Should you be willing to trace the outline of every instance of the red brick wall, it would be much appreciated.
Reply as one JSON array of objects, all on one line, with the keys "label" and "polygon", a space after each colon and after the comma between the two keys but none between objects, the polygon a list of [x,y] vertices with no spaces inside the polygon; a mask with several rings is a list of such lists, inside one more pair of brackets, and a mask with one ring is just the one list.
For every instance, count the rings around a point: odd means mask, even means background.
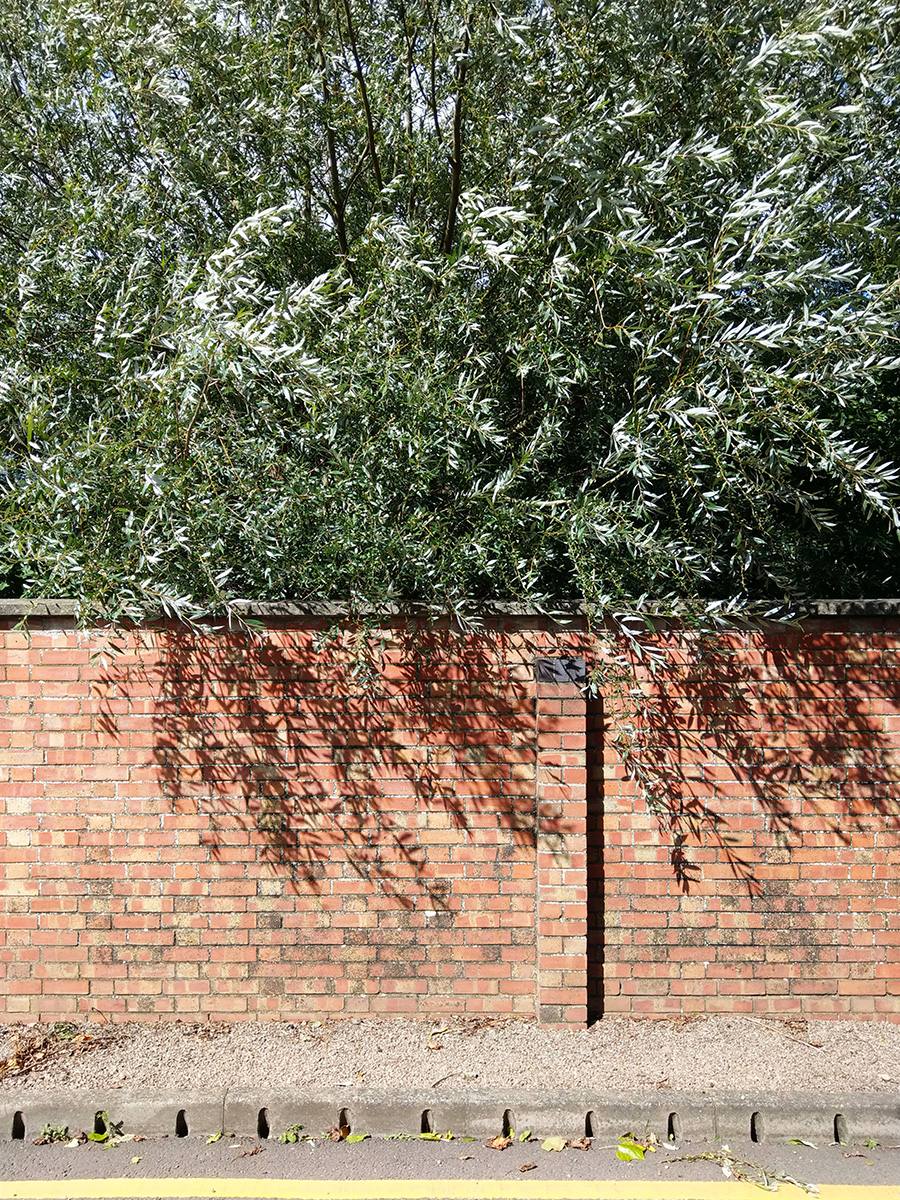
[{"label": "red brick wall", "polygon": [[572,898],[584,909],[583,860],[578,888],[566,888],[542,849],[536,875],[535,815],[546,786],[551,808],[540,810],[541,833],[565,841],[551,810],[564,793],[561,780],[536,780],[536,751],[545,773],[570,771],[560,751],[567,722],[580,731],[575,757],[584,764],[583,700],[550,730],[563,701],[540,700],[551,715],[538,743],[533,652],[546,638],[537,627],[468,637],[395,625],[372,643],[349,637],[318,647],[330,623],[310,621],[272,627],[257,641],[238,636],[136,635],[112,658],[96,659],[103,640],[35,621],[29,633],[5,631],[0,736],[0,853],[5,876],[0,883],[0,991],[9,1018],[47,1018],[96,1012],[125,1019],[184,1016],[254,1017],[397,1013],[532,1013],[543,1001],[546,1017],[585,1019],[583,917],[580,950],[559,927],[537,947],[536,932]]},{"label": "red brick wall", "polygon": [[[668,651],[669,665],[653,675],[644,661],[634,668],[652,702],[642,721],[644,789],[638,788],[622,752],[630,732],[612,693],[605,701],[604,744],[593,738],[593,751],[606,762],[594,768],[591,885],[592,1011],[638,1015],[707,1012],[900,1019],[900,621],[876,619],[807,620],[802,629],[733,634],[713,647],[683,634],[661,634],[657,644]],[[681,880],[673,868],[672,837],[684,838]],[[646,797],[656,784],[667,803],[658,819]]]},{"label": "red brick wall", "polygon": [[[122,1019],[443,1013],[536,1014],[549,1023],[579,1023],[587,1011],[655,1015],[695,1010],[900,1018],[900,806],[900,621],[810,621],[803,632],[740,633],[713,647],[672,632],[658,638],[669,659],[655,674],[600,651],[601,695],[587,701],[574,683],[534,683],[534,654],[565,654],[588,641],[535,620],[501,621],[472,636],[395,621],[375,639],[326,639],[328,620],[271,621],[262,637],[139,631],[114,658],[97,658],[103,640],[44,619],[3,633],[0,681],[0,1013],[13,1020],[103,1014]],[[634,743],[635,709],[627,694],[638,682],[645,689]]]}]

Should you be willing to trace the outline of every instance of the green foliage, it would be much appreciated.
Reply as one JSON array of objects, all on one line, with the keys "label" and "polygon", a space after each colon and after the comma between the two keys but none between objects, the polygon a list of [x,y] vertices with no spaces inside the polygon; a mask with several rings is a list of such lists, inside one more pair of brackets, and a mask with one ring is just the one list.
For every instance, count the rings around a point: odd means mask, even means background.
[{"label": "green foliage", "polygon": [[395,601],[466,613],[490,595],[546,606],[581,595],[598,611],[629,611],[646,596],[704,607],[807,595],[895,591],[897,408],[898,7],[887,3],[669,1],[466,6],[455,0],[289,0],[280,6],[212,0],[13,0],[0,17],[0,408],[5,434],[0,462],[0,588],[5,595],[75,595],[87,613],[139,616],[158,607],[190,618],[240,599],[335,597],[358,603]]},{"label": "green foliage", "polygon": [[36,1144],[44,1144],[63,1143],[69,1140],[68,1126],[56,1126],[49,1124],[45,1124],[39,1137],[36,1141]]},{"label": "green foliage", "polygon": [[106,1110],[97,1111],[95,1118],[95,1131],[86,1133],[87,1139],[94,1142],[111,1144],[116,1140],[123,1138],[123,1122],[114,1122]]},{"label": "green foliage", "polygon": [[309,1140],[304,1138],[302,1133],[303,1125],[293,1124],[288,1126],[286,1130],[279,1135],[279,1141],[283,1144],[295,1144],[302,1140]]},{"label": "green foliage", "polygon": [[616,1149],[616,1157],[623,1161],[633,1161],[646,1158],[645,1157],[647,1147],[643,1144],[636,1141],[631,1134],[620,1137]]}]

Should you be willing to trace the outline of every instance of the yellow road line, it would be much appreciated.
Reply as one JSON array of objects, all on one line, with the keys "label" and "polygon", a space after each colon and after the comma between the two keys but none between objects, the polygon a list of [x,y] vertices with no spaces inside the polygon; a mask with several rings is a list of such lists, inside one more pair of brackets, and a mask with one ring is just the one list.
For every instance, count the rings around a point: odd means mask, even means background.
[{"label": "yellow road line", "polygon": [[[760,1200],[762,1193],[757,1186],[732,1181],[706,1182],[663,1181],[659,1182],[524,1180],[365,1180],[361,1181],[198,1178],[105,1178],[0,1183],[0,1200],[185,1200],[197,1197],[207,1200]],[[818,1200],[900,1200],[900,1185],[821,1185]],[[779,1200],[810,1200],[805,1192],[790,1185],[779,1187]]]}]

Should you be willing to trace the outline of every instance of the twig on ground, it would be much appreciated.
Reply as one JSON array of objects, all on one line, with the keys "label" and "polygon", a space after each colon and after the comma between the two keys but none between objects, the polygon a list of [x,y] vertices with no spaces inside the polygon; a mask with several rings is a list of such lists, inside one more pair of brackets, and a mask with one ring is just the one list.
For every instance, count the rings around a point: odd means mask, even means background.
[{"label": "twig on ground", "polygon": [[[799,1044],[820,1050],[824,1052],[824,1048],[821,1043],[816,1043],[796,1036],[791,1033],[785,1032],[784,1028],[779,1028],[779,1032],[786,1038]],[[783,1026],[785,1023],[778,1018],[759,1018],[746,1016],[745,1019],[757,1023],[762,1024],[770,1028],[774,1026]]]},{"label": "twig on ground", "polygon": [[12,1053],[4,1060],[0,1061],[0,1082],[7,1078],[22,1077],[33,1071],[45,1068],[50,1060],[60,1057],[70,1057],[100,1044],[89,1034],[78,1034],[76,1026],[66,1022],[61,1022],[48,1032],[35,1032],[23,1037],[19,1030],[15,1031]]},{"label": "twig on ground", "polygon": [[807,1183],[785,1173],[733,1155],[726,1145],[722,1150],[677,1156],[666,1160],[670,1163],[706,1161],[715,1163],[721,1167],[724,1174],[740,1182],[747,1182],[768,1190],[778,1190],[770,1186],[772,1182],[791,1184],[814,1196],[820,1192],[817,1185]]}]

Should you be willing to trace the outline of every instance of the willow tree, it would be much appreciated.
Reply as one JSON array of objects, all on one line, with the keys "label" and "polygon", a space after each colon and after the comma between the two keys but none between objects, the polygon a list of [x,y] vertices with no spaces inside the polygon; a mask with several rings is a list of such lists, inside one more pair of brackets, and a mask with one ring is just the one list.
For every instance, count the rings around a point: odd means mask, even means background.
[{"label": "willow tree", "polygon": [[189,617],[244,599],[328,597],[469,612],[488,596],[518,599],[543,607],[577,596],[601,610],[635,607],[644,596],[703,606],[896,589],[898,508],[892,457],[900,448],[897,395],[900,18],[894,4],[693,0],[575,0],[506,6],[449,0],[103,0],[7,0],[0,15],[0,411],[2,415],[0,558],[6,595],[76,595],[88,611],[137,615],[160,606]]}]

